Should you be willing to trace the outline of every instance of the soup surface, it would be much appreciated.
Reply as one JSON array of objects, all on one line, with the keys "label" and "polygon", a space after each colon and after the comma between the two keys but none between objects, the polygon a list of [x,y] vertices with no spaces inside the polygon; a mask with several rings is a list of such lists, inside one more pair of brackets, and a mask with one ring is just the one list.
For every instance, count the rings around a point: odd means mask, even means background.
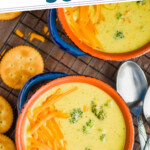
[{"label": "soup surface", "polygon": [[[59,141],[60,140],[64,149],[65,150],[101,150],[123,150],[125,142],[126,136],[126,128],[124,119],[122,113],[119,108],[115,101],[106,93],[100,89],[94,86],[88,84],[82,83],[66,83],[53,88],[48,91],[38,99],[29,112],[30,114],[26,120],[25,127],[25,141],[26,149],[35,148],[37,140],[41,145],[45,145],[50,148],[54,145],[56,138],[56,146],[61,147]],[[60,93],[66,93],[65,96],[58,100],[53,103],[53,108],[49,106],[42,110],[41,108],[47,103],[49,97],[58,91],[60,89]],[[60,112],[63,112],[64,114],[61,119],[60,115],[55,115],[55,123],[52,117],[44,121],[46,114],[42,117],[36,120],[36,110],[38,110],[38,116],[42,115],[42,113],[46,112],[46,109],[51,109],[48,113],[52,113],[54,109]],[[55,134],[53,130],[57,128],[57,134]],[[54,138],[50,140],[49,134]],[[65,114],[70,114],[65,119]],[[51,123],[52,122],[54,123],[53,129]],[[43,124],[38,123],[42,120]],[[72,92],[66,92],[70,90]],[[36,127],[40,124],[38,128]],[[58,137],[55,135],[59,135]]]},{"label": "soup surface", "polygon": [[98,5],[92,6],[72,7],[68,8],[64,8],[66,18],[69,25],[74,33],[79,39],[82,42],[96,50],[102,51],[108,53],[123,53],[133,51],[141,47],[150,42],[150,0],[145,0],[141,2],[137,1],[138,2],[129,2],[113,4]]}]

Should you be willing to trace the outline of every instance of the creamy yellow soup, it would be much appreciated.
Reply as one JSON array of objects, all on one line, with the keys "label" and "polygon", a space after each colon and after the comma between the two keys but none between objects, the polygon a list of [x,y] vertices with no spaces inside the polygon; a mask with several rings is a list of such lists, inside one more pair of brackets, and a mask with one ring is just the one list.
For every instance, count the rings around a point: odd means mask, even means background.
[{"label": "creamy yellow soup", "polygon": [[[88,6],[89,8],[85,10],[85,14],[89,16],[90,17],[86,17],[80,14],[82,13],[81,7],[69,8],[64,8],[65,10],[65,15],[68,23],[73,31],[81,41],[94,49],[108,53],[121,53],[130,52],[135,50],[141,47],[150,42],[150,0],[145,0],[141,2],[129,2],[114,4],[109,4],[93,6]],[[88,24],[89,20],[93,23],[91,25]],[[92,30],[91,28],[92,25],[94,26]],[[95,21],[95,18],[97,18],[97,21]],[[98,40],[98,42],[94,41]],[[72,19],[73,16],[73,21]]]},{"label": "creamy yellow soup", "polygon": [[[64,140],[66,141],[66,150],[111,150],[123,150],[124,148],[126,136],[126,128],[124,119],[122,113],[120,109],[116,103],[107,93],[100,89],[94,86],[88,84],[82,83],[66,83],[68,84],[63,84],[53,88],[48,91],[43,95],[39,98],[32,108],[31,112],[37,107],[41,105],[45,99],[53,93],[59,88],[64,92],[74,87],[78,87],[77,90],[64,97],[59,101],[54,104],[57,110],[65,112],[70,114],[70,117],[67,119],[57,119],[57,123],[58,122],[64,136]],[[31,137],[30,132],[30,126],[28,118],[25,124],[25,136],[24,141],[27,148],[28,144],[27,137]],[[97,115],[94,111],[95,109],[99,110],[101,108],[102,112]],[[83,110],[86,105],[86,111]]]}]

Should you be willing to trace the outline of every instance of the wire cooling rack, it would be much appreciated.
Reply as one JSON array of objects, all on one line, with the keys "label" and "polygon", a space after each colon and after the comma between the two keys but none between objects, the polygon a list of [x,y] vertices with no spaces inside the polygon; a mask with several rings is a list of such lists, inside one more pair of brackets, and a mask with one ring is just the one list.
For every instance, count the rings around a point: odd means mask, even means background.
[{"label": "wire cooling rack", "polygon": [[[43,27],[47,25],[47,18],[48,10],[40,11],[25,12],[18,18],[13,21],[4,22],[0,22],[0,41],[3,40],[3,44],[0,45],[0,53],[3,53],[4,49],[6,49],[6,52],[11,48],[15,46],[22,45],[28,45],[33,47],[37,49],[42,55],[45,62],[45,67],[44,71],[46,72],[48,71],[61,72],[65,73],[69,75],[85,75],[89,76],[94,77],[103,81],[111,86],[115,88],[117,70],[122,62],[105,61],[92,57],[88,56],[84,57],[76,57],[67,53],[63,51],[55,45],[47,34],[44,34]],[[14,122],[11,128],[6,134],[14,140],[15,138],[15,127],[18,115],[17,112],[17,100],[19,92],[20,91],[9,88],[0,80],[0,95],[4,96],[9,102],[12,106],[14,111]],[[138,58],[132,60],[139,64],[144,71],[147,77],[149,84],[150,82],[150,53],[146,53],[148,54],[142,56]],[[30,42],[28,34],[30,32],[39,34],[45,37],[45,42],[43,43],[37,40]],[[137,127],[136,118],[133,116],[134,125],[135,129],[135,139],[134,150],[140,150],[139,140],[137,131]],[[70,43],[72,43],[65,34],[58,20],[57,25],[58,32],[64,40]],[[16,29],[20,30],[24,33],[24,37],[21,38],[15,34]],[[150,133],[150,129],[146,121],[144,119],[145,126],[148,134]],[[31,96],[35,91],[37,87],[29,91]]]}]

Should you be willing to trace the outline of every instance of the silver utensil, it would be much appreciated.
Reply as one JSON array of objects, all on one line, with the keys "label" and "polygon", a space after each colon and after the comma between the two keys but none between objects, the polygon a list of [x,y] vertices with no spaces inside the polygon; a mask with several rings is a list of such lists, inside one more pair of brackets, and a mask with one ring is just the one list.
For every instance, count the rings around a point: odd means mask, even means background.
[{"label": "silver utensil", "polygon": [[131,61],[126,61],[128,62],[123,63],[120,68],[117,75],[117,81],[116,85],[117,87],[117,91],[121,96],[124,100],[130,109],[131,112],[137,117],[137,121],[139,137],[141,148],[143,150],[147,139],[147,137],[145,129],[142,118],[143,104],[143,102],[148,86],[147,80],[144,73],[140,67],[135,63]]},{"label": "silver utensil", "polygon": [[149,87],[145,96],[144,100],[143,109],[144,115],[149,125],[150,125],[150,87]]},{"label": "silver utensil", "polygon": [[[145,118],[150,126],[150,87],[149,87],[145,96],[144,101],[143,107],[143,111]],[[147,141],[145,146],[145,150],[148,150],[146,149],[150,150],[150,135]]]}]

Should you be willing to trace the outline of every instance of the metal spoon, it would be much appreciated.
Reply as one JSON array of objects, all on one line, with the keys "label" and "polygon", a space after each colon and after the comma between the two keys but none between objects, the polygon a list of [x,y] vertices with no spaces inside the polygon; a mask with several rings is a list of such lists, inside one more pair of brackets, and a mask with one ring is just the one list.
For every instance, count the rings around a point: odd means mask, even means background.
[{"label": "metal spoon", "polygon": [[143,109],[144,115],[149,125],[150,125],[150,87],[149,87],[145,96],[144,100]]},{"label": "metal spoon", "polygon": [[143,150],[147,139],[147,137],[144,125],[142,119],[142,108],[143,102],[148,86],[147,80],[144,73],[140,67],[135,63],[131,61],[126,61],[128,62],[123,63],[120,68],[117,75],[117,81],[116,85],[117,87],[117,91],[125,101],[128,106],[129,107],[131,112],[136,116],[137,116],[137,121],[139,137],[141,148]]},{"label": "metal spoon", "polygon": [[[143,110],[145,118],[147,121],[150,127],[150,87],[149,87],[146,94],[144,99]],[[145,146],[145,150],[149,149],[150,150],[150,135],[147,141]]]}]

